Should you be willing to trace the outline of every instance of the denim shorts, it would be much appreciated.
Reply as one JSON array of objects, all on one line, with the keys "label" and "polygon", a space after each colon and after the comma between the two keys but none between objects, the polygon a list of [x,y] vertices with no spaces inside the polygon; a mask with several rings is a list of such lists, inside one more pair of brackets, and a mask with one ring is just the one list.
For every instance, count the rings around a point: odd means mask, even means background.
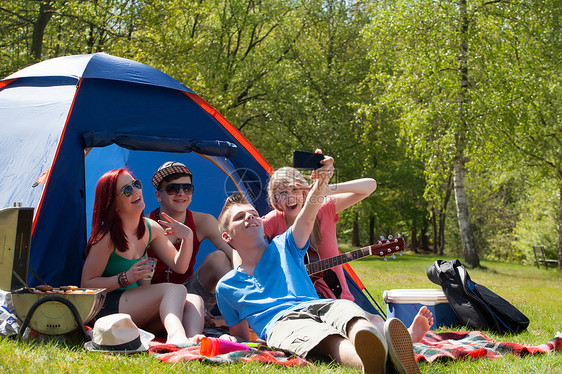
[{"label": "denim shorts", "polygon": [[119,312],[119,302],[121,297],[125,290],[118,289],[111,292],[107,293],[104,303],[100,311],[89,324],[93,324],[98,319],[105,316],[110,314],[114,314]]}]

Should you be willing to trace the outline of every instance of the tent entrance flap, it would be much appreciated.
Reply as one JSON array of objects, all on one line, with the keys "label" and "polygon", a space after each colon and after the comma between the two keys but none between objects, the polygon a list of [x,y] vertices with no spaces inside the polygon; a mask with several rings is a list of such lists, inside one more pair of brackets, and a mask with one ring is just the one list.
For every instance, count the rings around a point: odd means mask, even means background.
[{"label": "tent entrance flap", "polygon": [[180,153],[184,153],[195,152],[211,156],[219,156],[229,158],[236,156],[238,148],[235,144],[227,141],[215,140],[197,140],[178,138],[155,136],[128,134],[118,134],[106,131],[90,131],[82,134],[85,148],[98,147],[104,147],[113,144],[132,150],[156,151]]}]

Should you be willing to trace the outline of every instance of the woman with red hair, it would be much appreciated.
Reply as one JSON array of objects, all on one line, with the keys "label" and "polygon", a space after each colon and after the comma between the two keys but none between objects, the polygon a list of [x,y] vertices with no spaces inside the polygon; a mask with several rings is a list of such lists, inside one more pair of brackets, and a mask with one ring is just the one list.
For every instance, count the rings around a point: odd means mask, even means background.
[{"label": "woman with red hair", "polygon": [[[204,321],[203,301],[198,295],[188,294],[184,285],[170,283],[152,284],[146,279],[152,268],[146,256],[147,247],[151,246],[162,260],[175,272],[181,273],[187,270],[192,254],[193,233],[188,227],[164,214],[165,221],[156,222],[143,216],[143,212],[145,205],[142,194],[142,184],[125,169],[117,169],[105,173],[98,182],[95,195],[92,230],[85,252],[86,258],[82,274],[81,286],[89,288],[106,288],[108,293],[102,309],[96,318],[115,313],[125,313],[130,315],[137,326],[157,334],[166,331],[168,344],[184,345],[191,341],[197,342],[201,337]],[[178,251],[167,238],[168,234],[183,240]]]}]

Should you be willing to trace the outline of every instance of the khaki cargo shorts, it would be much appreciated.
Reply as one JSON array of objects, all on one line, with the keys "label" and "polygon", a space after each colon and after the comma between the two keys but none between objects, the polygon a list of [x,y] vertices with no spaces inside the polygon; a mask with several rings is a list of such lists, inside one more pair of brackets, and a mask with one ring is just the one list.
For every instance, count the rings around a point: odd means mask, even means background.
[{"label": "khaki cargo shorts", "polygon": [[284,350],[301,357],[304,357],[324,339],[331,335],[339,335],[347,339],[347,325],[353,319],[358,317],[368,319],[363,309],[353,302],[348,300],[338,299],[339,300],[321,301],[318,303],[310,305],[300,310],[290,312],[285,315],[274,324],[267,339],[267,345],[274,348]]}]

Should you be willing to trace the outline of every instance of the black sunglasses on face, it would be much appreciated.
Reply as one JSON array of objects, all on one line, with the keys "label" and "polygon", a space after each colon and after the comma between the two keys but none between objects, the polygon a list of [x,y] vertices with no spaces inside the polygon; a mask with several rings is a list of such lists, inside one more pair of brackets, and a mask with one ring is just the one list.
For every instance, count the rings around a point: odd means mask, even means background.
[{"label": "black sunglasses on face", "polygon": [[193,194],[194,190],[194,185],[189,183],[170,183],[163,189],[159,189],[159,191],[165,191],[169,195],[178,195],[180,192],[181,189],[186,195],[190,195]]},{"label": "black sunglasses on face", "polygon": [[122,187],[121,192],[125,197],[130,197],[133,193],[135,188],[139,190],[142,190],[142,184],[140,180],[135,180],[130,183]]}]

